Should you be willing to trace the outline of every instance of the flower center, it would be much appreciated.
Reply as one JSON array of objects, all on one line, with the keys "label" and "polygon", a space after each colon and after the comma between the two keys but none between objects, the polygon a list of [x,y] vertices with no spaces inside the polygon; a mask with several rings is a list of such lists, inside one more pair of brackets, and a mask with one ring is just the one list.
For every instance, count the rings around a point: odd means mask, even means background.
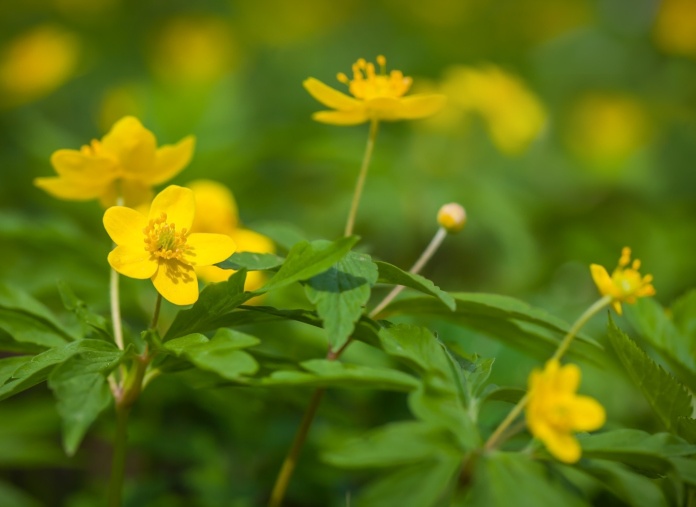
[{"label": "flower center", "polygon": [[339,73],[336,78],[341,82],[348,85],[350,93],[355,97],[359,99],[366,100],[377,98],[398,98],[407,93],[412,83],[412,78],[404,76],[402,72],[397,70],[392,70],[388,75],[386,72],[386,58],[381,55],[377,57],[377,62],[380,67],[380,74],[376,73],[375,65],[361,58],[352,66],[353,76],[351,81],[345,73]]},{"label": "flower center", "polygon": [[183,260],[183,256],[190,247],[186,244],[188,232],[185,227],[177,233],[175,224],[167,223],[167,215],[163,211],[158,218],[151,219],[148,224],[143,230],[145,237],[145,249],[155,256],[164,259],[172,259]]},{"label": "flower center", "polygon": [[612,278],[614,285],[620,292],[622,298],[630,298],[633,296],[645,296],[654,294],[654,289],[651,284],[653,277],[650,275],[641,276],[639,272],[641,262],[636,258],[631,264],[631,253],[630,249],[626,247],[623,251],[617,267],[612,274]]}]

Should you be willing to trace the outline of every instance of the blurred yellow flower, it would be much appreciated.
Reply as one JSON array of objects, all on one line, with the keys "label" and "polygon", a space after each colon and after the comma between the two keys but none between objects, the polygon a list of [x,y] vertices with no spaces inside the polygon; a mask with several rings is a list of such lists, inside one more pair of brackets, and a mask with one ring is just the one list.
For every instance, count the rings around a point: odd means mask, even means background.
[{"label": "blurred yellow flower", "polygon": [[605,170],[619,167],[623,162],[649,141],[650,133],[649,121],[642,105],[632,97],[606,93],[594,93],[583,97],[575,104],[570,114],[565,134],[566,144],[578,158]]},{"label": "blurred yellow flower", "polygon": [[137,85],[133,83],[127,83],[108,88],[105,90],[102,96],[97,118],[99,128],[105,132],[117,121],[125,116],[142,116],[143,110],[142,100],[139,93],[139,89]]},{"label": "blurred yellow flower", "polygon": [[318,101],[336,111],[321,111],[313,114],[313,119],[325,123],[337,125],[356,125],[372,120],[381,120],[390,121],[425,118],[439,111],[445,103],[445,96],[437,94],[418,94],[404,97],[412,85],[412,78],[404,76],[401,71],[393,70],[387,75],[385,57],[380,55],[376,58],[381,71],[378,74],[373,63],[360,59],[353,65],[353,79],[340,72],[337,77],[339,81],[347,85],[352,97],[328,86],[315,78],[308,78],[302,83],[306,90]]},{"label": "blurred yellow flower", "polygon": [[531,142],[538,138],[544,130],[547,122],[547,114],[539,99],[531,92],[519,78],[505,72],[493,64],[479,68],[460,66],[451,67],[446,74],[441,86],[442,91],[453,105],[465,113],[473,113],[481,116],[496,147],[506,154],[513,155],[523,152]]},{"label": "blurred yellow flower", "polygon": [[204,84],[216,81],[228,72],[236,63],[238,59],[237,49],[232,37],[231,29],[223,20],[213,17],[188,16],[172,18],[161,28],[156,37],[151,58],[152,68],[159,77],[174,84]]},{"label": "blurred yellow flower", "polygon": [[190,135],[174,145],[168,145],[157,148],[155,136],[134,117],[125,117],[118,121],[101,141],[95,140],[78,150],[64,149],[54,152],[50,160],[59,176],[34,179],[34,184],[56,197],[69,200],[89,200],[98,198],[104,207],[116,204],[120,195],[125,205],[133,207],[151,201],[153,192],[151,187],[165,182],[182,170],[191,160],[195,139]]},{"label": "blurred yellow flower", "polygon": [[580,431],[590,431],[600,428],[605,422],[605,411],[601,404],[591,397],[576,395],[582,373],[575,364],[560,366],[559,360],[549,360],[543,370],[534,369],[528,380],[529,398],[526,407],[526,419],[528,427],[533,436],[541,441],[552,455],[564,463],[575,463],[581,458],[581,448],[573,433]]},{"label": "blurred yellow flower", "polygon": [[657,45],[666,52],[686,56],[696,57],[696,3],[692,0],[662,0],[659,4],[659,8],[654,29],[654,36]]},{"label": "blurred yellow flower", "polygon": [[196,302],[199,295],[197,278],[194,267],[210,265],[227,259],[235,250],[234,240],[223,234],[191,233],[190,229],[196,212],[194,194],[190,189],[172,185],[167,187],[154,198],[147,217],[134,209],[122,206],[114,206],[106,210],[103,220],[106,231],[117,246],[108,256],[108,262],[114,270],[123,275],[138,279],[150,278],[158,292],[166,299],[175,305],[187,305]]},{"label": "blurred yellow flower", "polygon": [[66,82],[76,69],[80,50],[79,40],[74,34],[58,26],[50,25],[40,25],[9,41],[0,54],[0,102],[4,105],[16,105],[37,99],[50,93]]},{"label": "blurred yellow flower", "polygon": [[[233,195],[228,188],[221,184],[210,180],[197,180],[186,185],[194,192],[197,212],[191,230],[195,232],[204,232],[224,234],[232,238],[236,242],[238,252],[275,253],[275,248],[273,242],[265,236],[239,226],[238,211]],[[200,278],[209,282],[220,282],[228,279],[235,271],[214,266],[196,267],[196,271]],[[264,273],[260,271],[252,271],[247,274],[245,290],[252,291],[262,286],[266,279]]]},{"label": "blurred yellow flower", "polygon": [[639,272],[640,262],[637,258],[631,264],[631,251],[629,247],[624,247],[617,267],[610,277],[605,267],[595,264],[590,265],[592,277],[601,295],[612,297],[612,306],[618,314],[622,314],[621,301],[631,304],[635,303],[637,298],[655,295],[655,290],[652,284],[653,277],[649,275],[642,276]]}]

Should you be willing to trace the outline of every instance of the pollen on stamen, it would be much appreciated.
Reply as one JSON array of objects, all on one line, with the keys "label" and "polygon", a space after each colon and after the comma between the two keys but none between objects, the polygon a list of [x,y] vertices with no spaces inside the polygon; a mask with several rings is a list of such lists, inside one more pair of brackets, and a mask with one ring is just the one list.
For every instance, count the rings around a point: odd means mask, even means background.
[{"label": "pollen on stamen", "polygon": [[337,80],[342,83],[345,84],[349,84],[350,81],[346,74],[342,72],[339,72],[337,75]]},{"label": "pollen on stamen", "polygon": [[378,55],[376,59],[377,62],[380,67],[381,71],[382,74],[386,74],[386,58],[382,55]]}]

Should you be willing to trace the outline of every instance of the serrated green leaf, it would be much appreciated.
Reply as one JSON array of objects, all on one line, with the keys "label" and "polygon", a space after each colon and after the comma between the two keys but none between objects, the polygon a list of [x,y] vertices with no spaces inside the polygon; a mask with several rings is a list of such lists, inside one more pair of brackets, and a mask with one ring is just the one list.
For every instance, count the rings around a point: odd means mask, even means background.
[{"label": "serrated green leaf", "polygon": [[[466,293],[451,293],[457,304],[456,310],[452,312],[430,298],[413,298],[396,301],[387,308],[384,313],[415,315],[428,315],[444,319],[485,334],[544,362],[554,353],[570,326],[561,320],[514,298],[492,294]],[[577,359],[588,360],[598,364],[605,364],[606,360],[602,345],[580,333],[573,342],[568,353]]]},{"label": "serrated green leaf", "polygon": [[222,316],[230,312],[254,296],[254,293],[244,291],[244,285],[246,278],[246,271],[242,269],[233,274],[227,281],[207,285],[200,294],[198,301],[189,309],[180,311],[176,316],[173,322],[163,338],[164,341],[194,333],[208,331],[215,328],[214,322]]},{"label": "serrated green leaf", "polygon": [[686,388],[681,383],[654,361],[616,326],[609,316],[608,332],[609,340],[626,372],[643,394],[655,413],[668,430],[677,433],[680,429],[679,419],[692,416],[692,399]]},{"label": "serrated green leaf", "polygon": [[363,312],[364,308],[370,297],[371,289],[377,279],[377,268],[368,255],[352,252],[348,252],[343,259],[339,260],[335,265],[322,273],[311,278],[305,286],[305,291],[310,302],[316,306],[317,312],[323,323],[331,350],[338,350],[347,342]]},{"label": "serrated green leaf", "polygon": [[578,469],[597,479],[605,488],[629,506],[636,507],[667,507],[668,503],[660,487],[648,478],[635,473],[631,469],[620,464],[604,460],[583,460],[578,463]]},{"label": "serrated green leaf", "polygon": [[48,350],[37,355],[22,364],[14,371],[12,375],[0,389],[0,400],[5,399],[44,381],[56,366],[76,354],[91,351],[98,354],[102,352],[108,353],[116,349],[113,344],[100,340],[85,339],[73,342]]},{"label": "serrated green leaf", "polygon": [[267,253],[241,252],[237,252],[225,260],[215,265],[223,269],[231,269],[235,270],[244,269],[248,271],[269,270],[275,269],[282,265],[285,259],[276,255]]},{"label": "serrated green leaf", "polygon": [[443,346],[435,337],[431,331],[424,327],[405,324],[400,324],[380,329],[379,335],[381,346],[386,353],[402,362],[421,374],[428,373],[436,373],[445,378],[451,379],[450,363],[443,351]]},{"label": "serrated green leaf", "polygon": [[391,264],[384,262],[376,261],[379,271],[379,282],[396,285],[400,285],[411,288],[432,296],[436,298],[452,311],[456,309],[456,304],[452,296],[438,287],[431,281],[420,275],[407,272]]},{"label": "serrated green leaf", "polygon": [[442,429],[420,421],[409,421],[393,423],[380,427],[360,436],[344,442],[323,453],[323,460],[335,466],[343,468],[373,468],[398,466],[418,463],[432,459],[439,455],[456,455],[456,443],[450,434]]},{"label": "serrated green leaf", "polygon": [[203,370],[215,373],[228,380],[238,381],[244,379],[245,376],[254,374],[258,369],[258,364],[252,356],[241,349],[259,344],[258,338],[236,331],[228,329],[221,329],[209,340],[202,334],[194,334],[172,340],[164,344],[163,348],[171,352],[177,356],[185,358],[197,367]]},{"label": "serrated green leaf", "polygon": [[493,452],[480,457],[476,463],[473,472],[473,484],[467,495],[454,505],[458,507],[509,507],[514,498],[515,507],[561,506],[568,507],[584,507],[588,503],[574,491],[568,488],[566,484],[552,478],[543,464],[522,453]]},{"label": "serrated green leaf", "polygon": [[261,380],[261,385],[297,385],[321,387],[364,388],[400,391],[411,391],[417,388],[419,384],[417,379],[405,373],[390,369],[382,368],[377,368],[322,359],[314,359],[299,363],[304,371],[293,371],[281,370],[273,372],[270,376]]},{"label": "serrated green leaf", "polygon": [[112,398],[106,380],[106,376],[120,361],[123,357],[123,351],[118,350],[114,345],[107,348],[103,347],[88,349],[83,349],[66,360],[52,371],[48,378],[48,386],[52,390],[57,401],[57,408],[63,422],[63,445],[67,454],[71,456],[75,453],[88,429],[102,411],[108,407]]},{"label": "serrated green leaf", "polygon": [[86,337],[90,335],[92,331],[96,331],[106,338],[111,337],[111,330],[108,325],[106,319],[102,316],[91,311],[83,301],[78,298],[68,284],[63,281],[59,281],[58,286],[59,292],[65,308],[75,314],[83,329],[83,335]]},{"label": "serrated green leaf", "polygon": [[641,298],[633,305],[627,305],[626,314],[631,324],[645,341],[658,352],[678,375],[692,390],[696,390],[696,359],[693,353],[696,343],[681,334],[665,309],[654,298]]},{"label": "serrated green leaf", "polygon": [[450,494],[453,482],[461,465],[461,459],[453,457],[447,457],[437,460],[431,459],[411,466],[399,468],[395,471],[372,482],[359,494],[356,500],[356,505],[367,507],[433,507],[441,505],[449,505],[449,502],[443,503]]},{"label": "serrated green leaf", "polygon": [[274,276],[261,288],[255,293],[260,294],[281,288],[296,282],[306,280],[325,271],[345,256],[359,239],[354,236],[341,238],[333,242],[322,240],[310,242],[303,241],[293,246],[282,266]]}]

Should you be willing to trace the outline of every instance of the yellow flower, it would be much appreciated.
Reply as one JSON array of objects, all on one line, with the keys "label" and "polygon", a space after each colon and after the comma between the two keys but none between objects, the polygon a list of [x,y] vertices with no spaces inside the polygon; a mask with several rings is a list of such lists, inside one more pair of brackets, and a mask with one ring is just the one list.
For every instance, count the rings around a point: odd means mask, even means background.
[{"label": "yellow flower", "polygon": [[[232,238],[236,244],[238,252],[274,253],[275,249],[272,241],[265,236],[239,226],[238,211],[234,197],[227,187],[219,183],[208,180],[197,180],[186,185],[194,192],[197,212],[191,231],[224,234]],[[199,277],[208,282],[220,282],[228,279],[235,271],[230,269],[222,269],[216,266],[203,266],[194,268]],[[260,287],[265,283],[266,275],[260,271],[252,271],[247,274],[245,290],[252,291]]]},{"label": "yellow flower", "polygon": [[665,51],[672,54],[696,57],[696,3],[691,0],[664,0],[660,2],[655,22],[654,34],[657,45]]},{"label": "yellow flower", "polygon": [[174,145],[157,148],[155,136],[135,118],[127,116],[115,123],[110,132],[99,141],[95,140],[78,150],[63,149],[52,153],[51,162],[59,177],[40,177],[34,180],[34,184],[56,197],[69,200],[89,200],[98,198],[104,207],[116,204],[118,195],[122,195],[125,205],[134,207],[152,200],[152,186],[160,184],[170,179],[183,169],[191,160],[195,139],[190,135]]},{"label": "yellow flower", "polygon": [[621,301],[631,304],[635,303],[638,297],[652,296],[656,293],[652,283],[653,277],[649,275],[642,276],[638,271],[640,267],[640,262],[637,258],[631,265],[631,251],[629,247],[624,247],[617,267],[610,277],[605,267],[595,264],[590,265],[592,277],[601,294],[612,298],[612,306],[618,314],[622,314]]},{"label": "yellow flower", "polygon": [[385,57],[380,55],[376,58],[381,71],[378,75],[374,64],[360,58],[353,66],[353,80],[341,72],[337,77],[339,81],[347,85],[352,97],[330,87],[315,78],[308,78],[302,85],[316,100],[336,111],[322,111],[312,114],[315,120],[325,123],[337,125],[356,125],[372,120],[383,120],[390,121],[425,118],[439,111],[445,103],[445,96],[436,94],[418,94],[404,97],[412,83],[412,78],[404,76],[401,71],[393,70],[387,75]]},{"label": "yellow flower", "polygon": [[605,411],[601,404],[591,397],[577,395],[576,392],[580,382],[581,372],[577,365],[569,364],[561,367],[558,360],[549,360],[542,371],[535,369],[529,377],[529,398],[526,408],[526,421],[530,432],[545,445],[548,451],[559,460],[566,463],[576,463],[581,457],[581,448],[573,433],[579,431],[590,431],[600,428],[605,422]]},{"label": "yellow flower", "polygon": [[173,185],[166,188],[154,198],[147,217],[134,209],[116,205],[106,210],[103,220],[106,231],[117,246],[108,256],[109,265],[120,274],[137,279],[151,279],[157,291],[167,300],[178,305],[194,304],[199,295],[197,278],[194,267],[211,265],[226,259],[235,251],[234,241],[229,237],[221,234],[189,233],[195,214],[195,200],[192,190]]}]

